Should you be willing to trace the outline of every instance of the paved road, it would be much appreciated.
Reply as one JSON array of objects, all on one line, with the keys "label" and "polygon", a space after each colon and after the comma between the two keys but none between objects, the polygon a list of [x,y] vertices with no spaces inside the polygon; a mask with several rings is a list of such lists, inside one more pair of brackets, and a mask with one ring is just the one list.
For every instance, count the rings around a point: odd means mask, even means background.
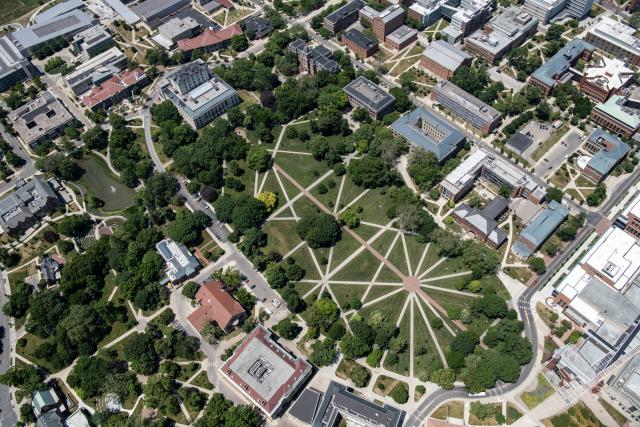
[{"label": "paved road", "polygon": [[[543,177],[556,170],[569,156],[575,152],[582,143],[580,137],[582,132],[574,128],[569,131],[562,139],[563,144],[558,142],[548,151],[536,165],[534,173],[540,177]],[[545,158],[548,161],[544,161]]]},{"label": "paved road", "polygon": [[[218,241],[222,243],[225,250],[229,255],[228,258],[229,262],[235,263],[237,269],[246,276],[250,284],[255,285],[251,291],[260,301],[265,299],[269,302],[275,299],[280,300],[279,294],[270,287],[263,276],[258,272],[244,254],[238,250],[234,244],[228,241],[228,236],[230,232],[226,225],[220,222],[211,208],[205,201],[196,199],[192,194],[188,192],[185,185],[186,181],[182,179],[179,180],[180,188],[179,194],[186,200],[186,204],[193,209],[203,211],[211,220],[211,224],[209,228]],[[165,168],[158,156],[152,141],[150,125],[151,121],[149,110],[145,109],[141,114],[143,121],[143,125],[147,147],[153,161],[157,170],[164,172]],[[286,310],[284,303],[278,310],[272,304],[268,304],[273,312]]]},{"label": "paved road", "polygon": [[[1,339],[0,352],[0,373],[5,373],[10,366],[11,344],[10,338],[11,336],[11,331],[8,318],[0,312],[0,332],[4,331],[4,338]],[[9,387],[5,385],[0,385],[0,426],[7,426],[5,427],[15,426],[18,420],[11,403]],[[3,280],[4,275],[0,273],[0,307],[4,305],[7,299],[5,295]]]}]

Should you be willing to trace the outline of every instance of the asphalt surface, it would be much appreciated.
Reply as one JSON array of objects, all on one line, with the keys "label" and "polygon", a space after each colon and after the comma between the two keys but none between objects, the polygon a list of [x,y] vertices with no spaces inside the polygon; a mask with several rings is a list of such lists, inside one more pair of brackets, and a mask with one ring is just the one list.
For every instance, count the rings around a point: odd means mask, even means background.
[{"label": "asphalt surface", "polygon": [[576,151],[583,142],[580,138],[581,132],[574,128],[567,133],[563,138],[563,145],[559,142],[554,145],[542,158],[537,164],[535,168],[535,172],[539,177],[543,177],[554,171],[572,154]]},{"label": "asphalt surface", "polygon": [[[11,346],[10,338],[11,332],[9,320],[0,310],[0,337],[3,335],[1,333],[4,329],[4,338],[0,339],[0,374],[6,372],[10,366]],[[11,403],[9,387],[0,383],[0,426],[10,427],[15,426],[18,420]],[[4,291],[4,285],[1,283],[4,275],[0,274],[0,308],[6,303],[7,298]]]}]

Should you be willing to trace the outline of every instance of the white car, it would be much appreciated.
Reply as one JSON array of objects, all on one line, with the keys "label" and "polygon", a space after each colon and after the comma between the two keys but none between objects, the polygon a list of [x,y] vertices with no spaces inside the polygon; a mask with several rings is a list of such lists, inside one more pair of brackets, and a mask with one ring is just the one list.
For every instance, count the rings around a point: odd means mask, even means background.
[{"label": "white car", "polygon": [[281,303],[280,301],[274,298],[273,300],[272,298],[272,302],[273,304],[276,308],[280,307]]}]

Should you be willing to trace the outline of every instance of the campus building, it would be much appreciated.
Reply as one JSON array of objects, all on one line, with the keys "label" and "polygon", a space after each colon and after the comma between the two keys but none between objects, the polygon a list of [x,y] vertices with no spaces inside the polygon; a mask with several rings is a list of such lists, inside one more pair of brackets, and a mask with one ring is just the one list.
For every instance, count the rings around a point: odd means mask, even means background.
[{"label": "campus building", "polygon": [[482,209],[471,208],[467,203],[462,203],[455,208],[452,213],[452,217],[461,227],[475,235],[477,239],[494,249],[498,249],[507,239],[507,234],[500,228],[497,221],[508,209],[508,204],[507,200],[499,196],[497,196]]},{"label": "campus building", "polygon": [[631,138],[637,131],[640,126],[640,104],[637,99],[632,98],[631,96],[613,95],[605,102],[594,105],[592,109],[590,117],[595,123],[616,134],[621,135],[626,138]]},{"label": "campus building", "polygon": [[588,30],[584,38],[589,43],[616,58],[636,66],[640,66],[640,42],[636,36],[636,30],[632,27],[606,16],[599,19],[601,20]]},{"label": "campus building", "polygon": [[61,15],[65,14],[74,10],[81,10],[86,7],[85,3],[81,0],[66,0],[55,5],[45,10],[40,12],[34,17],[33,22],[36,24],[41,24],[52,20]]},{"label": "campus building", "polygon": [[93,57],[112,47],[115,43],[111,35],[103,25],[96,25],[78,33],[74,37],[71,43],[72,47],[76,54],[85,56],[87,58]]},{"label": "campus building", "polygon": [[596,47],[581,39],[575,38],[544,63],[532,74],[529,80],[529,84],[540,87],[547,96],[551,92],[556,85],[566,83],[573,79],[573,74],[570,69],[580,59],[588,61]]},{"label": "campus building", "polygon": [[297,357],[279,343],[273,333],[262,325],[258,325],[240,344],[229,359],[221,366],[219,370],[223,378],[235,386],[242,394],[246,398],[269,418],[273,418],[279,415],[299,389],[312,374],[312,366],[304,359]]},{"label": "campus building", "polygon": [[640,196],[636,196],[631,202],[616,219],[614,225],[617,226],[638,239],[640,239]]},{"label": "campus building", "polygon": [[457,69],[464,65],[469,67],[472,61],[472,56],[455,46],[447,42],[440,40],[435,40],[426,48],[422,55],[420,65],[437,76],[447,80],[451,78]]},{"label": "campus building", "polygon": [[37,74],[37,71],[29,61],[15,46],[11,40],[6,36],[0,38],[0,91],[4,91],[18,83],[31,78]]},{"label": "campus building", "polygon": [[477,57],[483,58],[490,64],[501,59],[512,49],[520,45],[525,41],[536,33],[538,25],[538,19],[529,14],[519,7],[515,6],[511,6],[495,17],[485,25],[483,29],[479,29],[466,38],[464,44],[465,50]]},{"label": "campus building", "polygon": [[407,12],[409,17],[421,23],[426,27],[430,26],[442,18],[449,20],[450,24],[440,32],[451,43],[456,43],[482,26],[485,22],[491,18],[492,8],[491,2],[487,0],[464,0],[460,1],[452,0],[419,0],[409,5]]},{"label": "campus building", "polygon": [[16,47],[23,55],[28,56],[32,55],[37,49],[48,43],[60,38],[67,38],[93,25],[93,18],[79,10],[75,9],[69,12],[21,29],[10,33],[9,37],[14,43]]},{"label": "campus building", "polygon": [[465,139],[465,135],[452,125],[443,117],[423,107],[420,107],[407,114],[405,114],[396,120],[390,127],[394,134],[403,138],[415,147],[421,148],[434,154],[440,164],[454,155],[463,146]]},{"label": "campus building", "polygon": [[195,49],[200,49],[206,52],[213,52],[225,48],[230,45],[232,38],[237,35],[242,35],[243,33],[242,29],[238,23],[217,31],[215,31],[209,28],[205,29],[202,33],[192,38],[178,40],[177,42],[179,50],[186,51],[191,51]]},{"label": "campus building", "polygon": [[446,199],[456,202],[472,189],[475,181],[480,175],[483,166],[489,155],[485,150],[479,149],[469,155],[465,160],[446,176],[439,184],[441,195]]},{"label": "campus building", "polygon": [[582,148],[590,154],[591,156],[586,165],[580,172],[591,180],[597,183],[601,182],[626,155],[630,149],[629,145],[623,142],[618,138],[600,129],[595,129],[585,142]]},{"label": "campus building", "polygon": [[174,47],[179,40],[193,38],[201,32],[201,28],[199,23],[191,17],[187,16],[188,17],[176,17],[171,19],[158,27],[158,34],[161,38],[161,40],[157,40],[164,46],[170,48]]},{"label": "campus building", "polygon": [[361,107],[368,111],[372,118],[379,119],[393,110],[395,102],[395,97],[387,93],[379,86],[364,77],[360,76],[342,88],[347,94],[350,104],[355,108]]},{"label": "campus building", "polygon": [[332,52],[322,45],[318,45],[311,47],[308,46],[305,41],[301,39],[297,39],[290,43],[288,47],[289,51],[290,51],[297,55],[301,73],[307,73],[313,75],[322,70],[332,73],[337,73],[340,69],[338,63],[332,59]]},{"label": "campus building", "polygon": [[488,154],[482,165],[480,177],[483,179],[484,183],[494,186],[496,190],[506,186],[511,192],[511,197],[522,197],[535,203],[539,203],[543,201],[546,193],[546,189],[536,183],[531,176],[524,171],[518,168],[510,162],[503,158],[492,154]]},{"label": "campus building", "polygon": [[571,17],[572,18],[580,19],[587,15],[591,9],[594,0],[525,0],[524,7],[525,11],[538,19],[542,25],[545,25],[555,18]]},{"label": "campus building", "polygon": [[386,40],[386,36],[402,26],[404,23],[404,9],[399,5],[393,5],[380,12],[372,18],[372,28],[373,32],[379,41],[383,42]]},{"label": "campus building", "polygon": [[41,219],[61,205],[61,202],[51,185],[40,176],[35,176],[30,181],[26,182],[20,180],[14,191],[0,198],[0,232],[15,236],[23,233],[33,226]]},{"label": "campus building", "polygon": [[189,6],[190,2],[189,0],[147,0],[139,3],[130,10],[135,14],[146,24],[151,28],[156,28],[161,24],[162,19],[183,8]]},{"label": "campus building", "polygon": [[417,40],[417,30],[411,28],[405,25],[404,25],[387,35],[384,45],[390,49],[397,50],[401,50],[408,46]]},{"label": "campus building", "polygon": [[323,26],[328,30],[334,34],[344,30],[357,21],[359,14],[359,10],[364,7],[364,3],[360,0],[353,0],[326,16],[323,21]]},{"label": "campus building", "polygon": [[200,59],[184,65],[166,74],[164,79],[159,82],[157,90],[161,97],[169,100],[174,104],[185,121],[195,129],[203,127],[214,119],[225,113],[231,107],[240,104],[241,100],[235,90],[211,71],[205,61]]},{"label": "campus building", "polygon": [[140,17],[132,11],[129,7],[119,0],[104,0],[104,2],[130,26],[134,25],[140,22]]},{"label": "campus building", "polygon": [[352,51],[353,51],[356,56],[360,58],[367,58],[379,50],[379,45],[377,40],[369,37],[357,29],[353,28],[346,31],[342,34],[341,40],[343,44]]},{"label": "campus building", "polygon": [[[331,380],[326,391],[321,393],[314,389],[305,389],[301,396],[292,407],[291,413],[299,419],[304,418],[307,423],[313,427],[332,427],[340,424],[358,426],[401,427],[406,413],[388,404],[383,405],[369,401],[357,395],[350,388]],[[311,417],[305,416],[307,413]]]},{"label": "campus building", "polygon": [[522,258],[528,258],[539,249],[542,245],[568,217],[570,211],[567,207],[556,201],[552,200],[546,208],[536,215],[533,219],[520,234],[517,240],[512,247],[512,252]]},{"label": "campus building", "polygon": [[614,94],[620,94],[624,88],[631,84],[635,76],[635,72],[624,62],[617,59],[603,57],[593,58],[588,65],[586,65],[579,83],[580,90],[594,102],[604,102]]},{"label": "campus building", "polygon": [[604,393],[613,407],[624,415],[633,422],[640,423],[640,355],[636,355],[630,360],[626,364],[619,372],[614,372],[612,376],[607,382],[608,387],[604,388]]},{"label": "campus building", "polygon": [[127,65],[127,57],[115,46],[88,60],[77,67],[70,73],[64,76],[63,80],[75,95],[78,96],[88,91],[93,87],[109,79],[120,72]]},{"label": "campus building", "polygon": [[195,298],[199,305],[197,309],[187,317],[188,319],[199,332],[202,332],[205,325],[209,322],[215,322],[224,332],[230,332],[234,327],[239,325],[246,315],[245,311],[241,304],[229,293],[222,282],[218,281],[209,281],[202,283],[196,294]]},{"label": "campus building", "polygon": [[139,67],[130,71],[124,71],[114,76],[110,79],[92,88],[82,101],[86,107],[94,111],[100,109],[106,109],[125,98],[133,95],[136,90],[147,85],[149,80],[143,69]]},{"label": "campus building", "polygon": [[74,121],[74,117],[71,115],[62,102],[55,97],[48,91],[42,91],[37,97],[9,113],[7,117],[22,141],[26,144],[33,148],[46,139],[54,139],[63,133],[64,128]]},{"label": "campus building", "polygon": [[484,135],[488,134],[498,127],[502,119],[501,113],[472,95],[450,82],[446,81],[441,81],[434,86],[431,92],[431,98],[440,104],[456,116],[480,131]]},{"label": "campus building", "polygon": [[274,29],[269,20],[263,17],[257,16],[251,16],[243,21],[243,25],[245,30],[245,33],[255,39],[261,39],[265,37],[273,31]]},{"label": "campus building", "polygon": [[165,276],[163,283],[171,282],[172,283],[178,283],[190,277],[197,272],[200,267],[198,260],[191,254],[185,245],[176,242],[170,239],[163,239],[155,245],[158,252],[164,260],[166,265]]}]

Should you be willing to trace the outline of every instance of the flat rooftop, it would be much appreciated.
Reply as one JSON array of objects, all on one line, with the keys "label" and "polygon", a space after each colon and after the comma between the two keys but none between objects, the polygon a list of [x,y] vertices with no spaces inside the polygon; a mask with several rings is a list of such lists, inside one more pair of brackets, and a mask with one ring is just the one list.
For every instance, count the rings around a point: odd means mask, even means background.
[{"label": "flat rooftop", "polygon": [[442,94],[460,106],[478,116],[483,118],[487,122],[493,122],[501,117],[501,113],[494,108],[450,82],[446,81],[441,81],[432,89]]},{"label": "flat rooftop", "polygon": [[325,17],[324,20],[328,22],[335,23],[347,16],[358,12],[365,4],[360,0],[352,0],[343,6],[339,8]]},{"label": "flat rooftop", "polygon": [[532,74],[532,77],[550,87],[556,86],[556,78],[566,73],[574,62],[582,55],[585,50],[591,51],[596,50],[594,46],[584,40],[575,38],[571,41],[545,62]]},{"label": "flat rooftop", "polygon": [[461,49],[443,40],[434,40],[425,50],[422,55],[427,58],[432,60],[449,70],[455,71],[460,67],[463,62],[472,60],[473,57],[465,52]]},{"label": "flat rooftop", "polygon": [[16,131],[28,145],[46,135],[51,131],[73,120],[73,116],[69,113],[63,104],[48,91],[42,92],[33,100],[13,111],[8,115],[8,119],[13,125]]},{"label": "flat rooftop", "polygon": [[405,25],[403,25],[398,28],[390,34],[385,37],[398,45],[416,36],[418,31]]},{"label": "flat rooftop", "polygon": [[41,23],[46,22],[58,16],[66,13],[71,11],[75,9],[80,9],[85,7],[84,1],[80,0],[66,0],[51,7],[47,9],[36,15],[33,21],[37,24]]},{"label": "flat rooftop", "polygon": [[443,179],[440,185],[444,187],[452,193],[455,194],[475,179],[477,173],[479,169],[484,163],[488,156],[487,152],[481,149],[478,149],[470,155]]},{"label": "flat rooftop", "polygon": [[361,76],[360,76],[344,87],[344,91],[362,104],[367,106],[374,111],[380,111],[395,101],[395,97],[389,94],[376,84]]},{"label": "flat rooftop", "polygon": [[498,15],[493,18],[484,28],[491,28],[490,32],[479,29],[470,35],[465,41],[465,43],[471,43],[478,46],[494,55],[499,53],[506,49],[510,48],[522,35],[538,25],[538,19],[525,12],[522,8],[515,6],[511,6]]},{"label": "flat rooftop", "polygon": [[343,38],[352,42],[356,45],[363,49],[367,50],[379,45],[378,44],[378,40],[369,37],[359,30],[354,28],[348,30],[343,33]]},{"label": "flat rooftop", "polygon": [[604,91],[616,90],[622,88],[628,84],[635,75],[634,71],[626,65],[626,63],[618,59],[613,58],[609,58],[602,56],[597,59],[590,61],[586,66],[583,72],[583,78],[592,84],[601,87]]},{"label": "flat rooftop", "polygon": [[633,27],[626,25],[607,16],[603,16],[593,27],[588,30],[588,32],[621,48],[632,52],[637,55],[640,55],[640,42],[636,36],[636,31]]},{"label": "flat rooftop", "polygon": [[593,108],[600,112],[613,118],[632,129],[636,129],[640,124],[640,110],[633,108],[627,104],[627,99],[623,96],[617,94],[612,96],[605,102],[596,104]]},{"label": "flat rooftop", "polygon": [[93,18],[85,13],[78,10],[73,10],[69,12],[55,17],[51,19],[13,32],[10,37],[18,43],[20,49],[28,49],[59,37],[77,32],[91,25]]},{"label": "flat rooftop", "polygon": [[640,270],[640,245],[634,237],[618,228],[612,227],[605,233],[589,251],[583,259],[583,264],[587,265],[600,276],[609,280],[613,283],[613,287],[619,291],[624,289],[637,274]]},{"label": "flat rooftop", "polygon": [[284,400],[289,397],[311,372],[311,365],[304,360],[294,356],[289,351],[273,340],[272,333],[260,324],[246,337],[232,355],[220,368],[220,372],[237,387],[241,390],[244,395],[251,399],[256,406],[270,416],[277,411]]},{"label": "flat rooftop", "polygon": [[26,59],[15,46],[11,40],[6,36],[0,37],[0,77],[15,70],[22,67],[22,64],[28,65],[28,61]]},{"label": "flat rooftop", "polygon": [[148,20],[157,15],[159,11],[168,10],[175,7],[177,8],[187,6],[190,2],[187,0],[146,0],[143,2],[138,4],[131,9],[134,13],[143,19]]}]

